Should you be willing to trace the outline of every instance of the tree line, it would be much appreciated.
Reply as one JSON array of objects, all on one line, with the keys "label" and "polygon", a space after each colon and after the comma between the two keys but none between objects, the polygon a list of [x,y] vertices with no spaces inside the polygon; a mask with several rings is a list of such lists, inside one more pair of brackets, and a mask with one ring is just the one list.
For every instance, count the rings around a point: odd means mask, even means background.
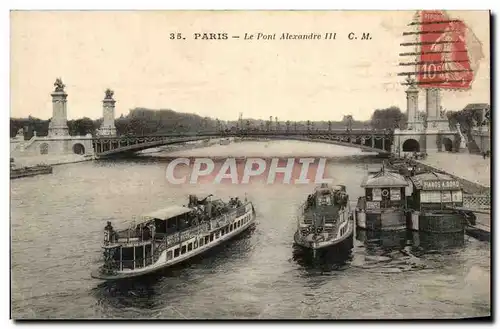
[{"label": "tree line", "polygon": [[[236,129],[251,130],[298,130],[359,129],[387,129],[404,128],[406,121],[406,116],[396,107],[390,107],[385,109],[378,109],[374,111],[370,120],[363,121],[355,120],[352,115],[345,115],[341,121],[300,121],[280,120],[280,118],[271,116],[265,120],[246,118],[238,120],[220,120],[216,118],[205,117],[194,114],[177,112],[169,109],[163,110],[155,110],[144,108],[137,108],[130,110],[129,114],[115,119],[115,124],[118,135],[147,135],[174,132],[204,132]],[[24,139],[30,139],[36,131],[37,136],[47,136],[50,121],[31,117],[25,118],[10,118],[10,134],[13,138],[20,129],[24,129]],[[85,117],[75,120],[68,120],[69,135],[84,135],[91,134],[95,136],[102,122],[102,118],[95,120]]]}]

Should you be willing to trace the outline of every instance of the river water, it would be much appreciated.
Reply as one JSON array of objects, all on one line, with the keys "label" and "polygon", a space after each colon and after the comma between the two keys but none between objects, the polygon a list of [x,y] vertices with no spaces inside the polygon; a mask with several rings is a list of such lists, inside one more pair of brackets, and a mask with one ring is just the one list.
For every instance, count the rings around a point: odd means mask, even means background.
[{"label": "river water", "polygon": [[[363,192],[359,186],[367,164],[381,162],[374,156],[354,149],[331,145],[290,141],[286,142],[247,142],[165,154],[160,152],[140,158],[80,163],[55,167],[53,174],[15,180],[11,181],[11,282],[12,318],[19,319],[64,318],[69,319],[107,318],[184,319],[300,319],[356,319],[457,318],[490,315],[490,245],[465,236],[427,236],[403,232],[379,236],[357,231],[354,249],[348,254],[339,253],[318,259],[309,259],[292,248],[296,209],[315,185],[252,184],[244,185],[170,185],[165,178],[165,169],[171,156],[328,156],[327,171],[337,184],[345,184],[353,201]],[[121,283],[104,283],[90,278],[90,270],[98,264],[104,226],[109,219],[117,226],[130,222],[132,216],[160,208],[172,203],[182,204],[190,193],[201,194],[211,193],[223,198],[246,193],[256,206],[257,222],[255,228],[223,246],[188,263],[143,279]]]}]

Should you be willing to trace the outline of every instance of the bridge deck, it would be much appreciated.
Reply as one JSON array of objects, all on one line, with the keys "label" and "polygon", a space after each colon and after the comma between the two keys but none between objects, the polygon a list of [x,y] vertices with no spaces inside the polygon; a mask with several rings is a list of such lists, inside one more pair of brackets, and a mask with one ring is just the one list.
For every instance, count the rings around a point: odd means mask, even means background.
[{"label": "bridge deck", "polygon": [[127,152],[135,152],[149,148],[172,144],[202,140],[210,138],[225,138],[230,137],[247,138],[256,138],[295,140],[301,140],[315,142],[327,143],[359,148],[372,152],[383,153],[390,153],[392,138],[391,134],[383,131],[364,131],[317,131],[305,132],[301,131],[293,132],[247,132],[225,133],[198,133],[159,135],[137,136],[102,136],[93,139],[94,150],[98,156],[107,156]]}]

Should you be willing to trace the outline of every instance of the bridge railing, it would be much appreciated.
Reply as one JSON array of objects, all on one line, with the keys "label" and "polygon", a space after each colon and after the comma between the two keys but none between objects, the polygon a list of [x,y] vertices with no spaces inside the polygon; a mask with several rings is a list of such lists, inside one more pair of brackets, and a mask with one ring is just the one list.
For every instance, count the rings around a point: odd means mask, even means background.
[{"label": "bridge railing", "polygon": [[257,130],[245,130],[223,131],[217,131],[185,132],[159,133],[144,135],[136,135],[106,136],[98,136],[94,139],[111,139],[134,138],[161,137],[194,137],[199,136],[214,137],[237,136],[262,136],[285,135],[301,135],[305,136],[312,135],[333,134],[350,135],[362,134],[371,135],[389,135],[392,133],[387,130],[361,129],[351,130],[333,129],[329,130],[322,129],[320,130],[273,130],[269,131]]},{"label": "bridge railing", "polygon": [[487,194],[464,194],[463,197],[463,204],[464,208],[473,209],[484,210],[491,209],[491,196]]}]

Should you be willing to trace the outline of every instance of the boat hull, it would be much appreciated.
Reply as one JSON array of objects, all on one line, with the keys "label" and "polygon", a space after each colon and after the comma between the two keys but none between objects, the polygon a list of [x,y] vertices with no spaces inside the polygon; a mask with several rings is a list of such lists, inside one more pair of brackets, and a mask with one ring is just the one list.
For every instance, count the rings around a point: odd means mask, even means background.
[{"label": "boat hull", "polygon": [[302,248],[312,250],[312,251],[325,250],[332,248],[345,248],[349,249],[353,247],[354,228],[354,224],[351,219],[348,223],[348,228],[344,234],[344,235],[338,238],[319,242],[311,242],[300,238],[300,234],[297,230],[294,235],[294,239],[295,245],[299,246]]},{"label": "boat hull", "polygon": [[433,212],[423,213],[416,211],[412,211],[408,213],[407,221],[407,225],[410,230],[432,233],[460,233],[465,231],[466,221],[464,216],[456,212]]},{"label": "boat hull", "polygon": [[[250,215],[250,220],[233,231],[223,235],[219,235],[219,237],[210,242],[176,258],[167,260],[167,252],[172,250],[174,248],[171,248],[164,250],[156,262],[149,266],[137,270],[119,271],[112,274],[107,274],[101,273],[100,269],[91,270],[91,277],[98,280],[113,281],[135,278],[151,274],[185,262],[193,258],[211,250],[225,242],[239,236],[255,225],[256,215],[252,206],[252,210],[239,217],[240,218]],[[210,232],[213,233],[218,230],[215,230]],[[182,245],[186,245],[185,241]],[[238,217],[235,222],[239,220]]]},{"label": "boat hull", "polygon": [[361,229],[373,231],[396,231],[403,230],[407,228],[407,221],[405,212],[401,210],[394,211],[388,210],[376,212],[365,211],[355,210],[356,223],[356,227]]},{"label": "boat hull", "polygon": [[53,172],[53,168],[49,166],[36,166],[38,167],[19,168],[10,170],[10,179],[16,179],[26,177],[30,177],[39,175],[52,174]]}]

